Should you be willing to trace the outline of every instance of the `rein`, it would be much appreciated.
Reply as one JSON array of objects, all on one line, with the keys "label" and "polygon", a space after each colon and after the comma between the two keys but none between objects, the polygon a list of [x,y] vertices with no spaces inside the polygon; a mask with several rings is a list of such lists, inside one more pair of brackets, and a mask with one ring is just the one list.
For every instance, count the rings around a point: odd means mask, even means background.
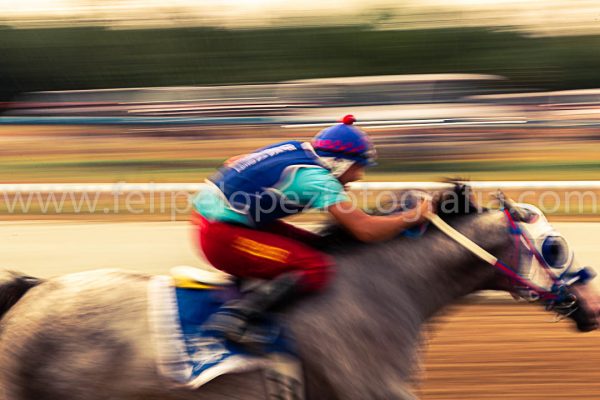
[{"label": "rein", "polygon": [[[576,299],[570,294],[566,292],[567,285],[562,279],[558,278],[551,272],[549,267],[543,257],[519,227],[507,209],[502,209],[509,222],[510,228],[510,233],[515,236],[515,243],[519,243],[522,237],[530,253],[537,259],[552,282],[552,288],[548,290],[536,284],[530,280],[524,277],[497,258],[449,225],[436,214],[432,214],[428,216],[429,221],[435,225],[442,232],[475,255],[498,270],[505,276],[516,286],[520,286],[529,290],[529,296],[531,301],[543,300],[548,301],[547,307],[552,308],[558,305],[566,307],[570,310],[575,304]],[[518,254],[518,244],[515,244],[516,248]]]}]

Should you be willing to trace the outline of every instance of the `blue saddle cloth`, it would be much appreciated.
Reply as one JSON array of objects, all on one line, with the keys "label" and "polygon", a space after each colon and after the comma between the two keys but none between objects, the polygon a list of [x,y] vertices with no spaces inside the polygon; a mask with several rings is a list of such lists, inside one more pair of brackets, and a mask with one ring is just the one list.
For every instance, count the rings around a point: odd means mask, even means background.
[{"label": "blue saddle cloth", "polygon": [[[159,369],[169,377],[194,388],[198,387],[218,376],[228,373],[246,371],[265,367],[266,358],[255,356],[240,346],[204,331],[201,325],[226,302],[241,297],[240,293],[234,285],[215,289],[195,289],[177,288],[163,283],[159,291],[154,290],[155,304],[152,320],[154,320],[156,341],[159,347]],[[293,345],[275,317],[268,317],[251,331],[268,338],[267,354],[281,353],[294,357]]]}]

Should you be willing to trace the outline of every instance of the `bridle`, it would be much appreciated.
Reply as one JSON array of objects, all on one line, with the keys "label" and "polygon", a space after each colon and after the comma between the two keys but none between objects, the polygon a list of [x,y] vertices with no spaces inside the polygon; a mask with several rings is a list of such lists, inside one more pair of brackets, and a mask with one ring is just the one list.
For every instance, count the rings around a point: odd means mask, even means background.
[{"label": "bridle", "polygon": [[[449,225],[436,214],[431,214],[428,218],[438,229],[472,253],[492,266],[509,280],[517,296],[532,302],[541,301],[545,304],[547,310],[556,311],[560,319],[567,317],[577,310],[578,304],[576,296],[569,291],[569,287],[577,282],[581,283],[594,278],[589,270],[585,268],[569,276],[567,274],[568,268],[559,276],[555,275],[542,255],[511,214],[510,209],[503,206],[501,210],[507,219],[510,233],[514,237],[515,247],[515,253],[517,262],[516,269],[511,267],[488,252]],[[538,261],[551,284],[549,288],[542,287],[524,276],[521,272],[520,252],[522,244],[526,247],[530,255]]]}]

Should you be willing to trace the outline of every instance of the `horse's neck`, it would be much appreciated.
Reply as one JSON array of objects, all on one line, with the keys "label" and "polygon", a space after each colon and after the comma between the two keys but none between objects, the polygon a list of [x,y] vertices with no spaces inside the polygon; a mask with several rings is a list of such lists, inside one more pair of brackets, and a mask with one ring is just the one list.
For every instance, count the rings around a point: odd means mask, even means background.
[{"label": "horse's neck", "polygon": [[[398,291],[408,294],[410,302],[405,306],[414,308],[423,322],[442,309],[469,294],[481,289],[484,284],[493,278],[495,272],[491,267],[440,231],[432,227],[430,232],[422,238],[420,243],[405,238],[398,246],[392,247],[394,253],[392,257],[395,263],[374,273],[380,273],[385,275],[384,279],[394,281]],[[457,219],[455,227],[466,236],[499,257],[506,252],[508,243],[505,226],[497,213],[485,214]],[[381,301],[395,301],[393,297]],[[399,304],[400,309],[404,304]]]},{"label": "horse's neck", "polygon": [[[476,290],[487,280],[493,277],[495,271],[437,230],[431,230],[423,238],[416,240],[405,239],[359,248],[337,257],[337,272],[329,288],[319,295],[312,296],[299,303],[290,315],[290,325],[298,341],[298,349],[305,363],[309,392],[316,392],[315,398],[406,398],[386,393],[376,397],[370,391],[374,386],[378,388],[394,387],[409,380],[417,359],[415,358],[423,323],[438,311],[460,298]],[[473,217],[455,224],[458,229],[490,252],[494,252],[508,242],[506,234],[502,235],[499,222],[484,216]],[[323,387],[314,382],[327,382],[335,396],[323,396]]]},{"label": "horse's neck", "polygon": [[[356,251],[350,251],[337,257],[337,272],[329,289],[324,293],[309,299],[299,307],[299,314],[314,324],[330,324],[332,329],[350,332],[354,329],[360,329],[364,331],[394,329],[401,325],[417,334],[421,324],[443,308],[460,298],[481,288],[482,284],[493,277],[494,270],[438,230],[431,229],[422,239],[403,239],[364,247]],[[457,228],[464,234],[491,252],[499,251],[507,242],[504,228],[495,215],[470,216],[457,223]]]},{"label": "horse's neck", "polygon": [[[420,243],[412,239],[403,239],[396,247],[392,244],[379,246],[370,253],[368,250],[347,262],[342,258],[338,270],[338,283],[347,287],[353,287],[352,292],[361,294],[353,298],[359,304],[367,298],[374,299],[377,304],[393,304],[397,313],[410,311],[414,317],[424,321],[448,305],[480,288],[484,281],[490,278],[492,270],[480,260],[439,231],[434,231],[422,238]],[[471,237],[481,237],[476,226],[475,229],[466,229],[466,233]]]}]

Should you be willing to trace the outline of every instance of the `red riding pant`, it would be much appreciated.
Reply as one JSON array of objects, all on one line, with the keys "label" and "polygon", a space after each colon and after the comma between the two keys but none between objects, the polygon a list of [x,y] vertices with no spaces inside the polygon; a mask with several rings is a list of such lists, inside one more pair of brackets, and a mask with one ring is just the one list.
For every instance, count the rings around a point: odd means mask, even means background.
[{"label": "red riding pant", "polygon": [[308,243],[317,240],[318,236],[312,233],[281,221],[277,221],[260,230],[230,223],[208,220],[198,213],[193,212],[192,221],[196,226],[197,242],[206,259],[216,268],[232,275],[243,278],[252,278],[271,279],[285,272],[295,271],[301,273],[302,277],[300,284],[305,291],[315,291],[324,287],[330,278],[333,262],[328,256],[312,247]]}]

